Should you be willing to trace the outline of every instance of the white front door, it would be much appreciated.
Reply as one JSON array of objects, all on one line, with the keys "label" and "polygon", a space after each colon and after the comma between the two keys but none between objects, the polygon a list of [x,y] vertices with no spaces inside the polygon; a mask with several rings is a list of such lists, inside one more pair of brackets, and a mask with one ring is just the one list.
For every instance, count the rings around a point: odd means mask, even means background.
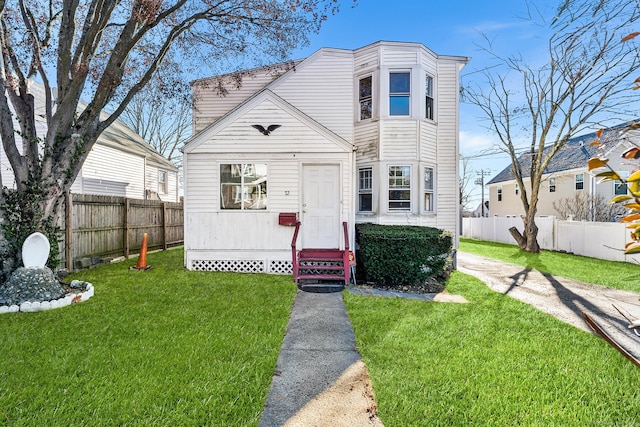
[{"label": "white front door", "polygon": [[301,224],[302,244],[304,248],[339,248],[341,239],[340,204],[341,197],[340,174],[339,164],[333,165],[303,165],[303,204]]}]

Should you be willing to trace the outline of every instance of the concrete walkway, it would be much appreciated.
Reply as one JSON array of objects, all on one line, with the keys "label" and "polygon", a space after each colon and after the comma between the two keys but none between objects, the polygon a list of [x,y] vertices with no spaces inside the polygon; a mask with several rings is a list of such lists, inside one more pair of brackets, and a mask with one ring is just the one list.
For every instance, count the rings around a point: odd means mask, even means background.
[{"label": "concrete walkway", "polygon": [[[640,318],[640,293],[609,288],[543,273],[529,268],[502,262],[463,252],[457,252],[457,270],[476,277],[486,283],[491,289],[530,304],[540,310],[576,327],[591,333],[594,333],[582,317],[582,312],[599,319],[604,330],[627,349],[638,349],[638,338],[628,331],[628,323],[614,307],[618,307],[633,318]],[[584,268],[590,268],[586,262]]]},{"label": "concrete walkway", "polygon": [[356,348],[355,337],[344,303],[341,292],[327,293],[313,293],[297,291],[287,330],[278,359],[270,390],[259,427],[285,426],[381,426],[376,414],[375,402],[368,375]]}]

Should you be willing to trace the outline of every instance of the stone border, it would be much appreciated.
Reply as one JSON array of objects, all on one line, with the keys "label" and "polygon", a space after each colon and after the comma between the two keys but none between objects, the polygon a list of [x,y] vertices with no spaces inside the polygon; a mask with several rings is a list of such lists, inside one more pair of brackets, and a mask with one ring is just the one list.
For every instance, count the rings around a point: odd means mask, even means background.
[{"label": "stone border", "polygon": [[35,312],[42,311],[64,307],[76,303],[86,301],[94,295],[94,288],[91,283],[85,282],[86,286],[84,291],[80,293],[70,293],[62,298],[56,300],[39,302],[24,302],[19,305],[4,306],[0,306],[0,314],[6,313],[25,312]]}]

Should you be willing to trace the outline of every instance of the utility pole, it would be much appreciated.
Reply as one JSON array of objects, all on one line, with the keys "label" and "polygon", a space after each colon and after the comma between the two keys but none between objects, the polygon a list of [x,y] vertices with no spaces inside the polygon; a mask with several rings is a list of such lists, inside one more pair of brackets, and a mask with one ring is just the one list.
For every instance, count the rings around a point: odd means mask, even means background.
[{"label": "utility pole", "polygon": [[476,171],[476,174],[480,177],[475,180],[475,184],[481,186],[482,201],[481,204],[481,212],[483,219],[485,216],[485,208],[484,187],[484,177],[489,175],[491,171],[482,169],[480,171]]}]

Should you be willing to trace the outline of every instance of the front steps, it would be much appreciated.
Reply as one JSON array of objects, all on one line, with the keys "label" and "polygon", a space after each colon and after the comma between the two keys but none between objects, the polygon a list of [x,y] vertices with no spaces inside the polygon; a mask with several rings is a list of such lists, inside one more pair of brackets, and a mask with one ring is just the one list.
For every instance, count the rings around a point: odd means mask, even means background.
[{"label": "front steps", "polygon": [[[335,249],[303,249],[298,251],[297,264],[297,269],[298,273],[295,279],[300,289],[311,292],[336,292],[344,289],[344,284],[348,282],[348,270],[346,276],[344,263],[345,255],[343,250]],[[346,269],[350,267],[347,264]]]}]

